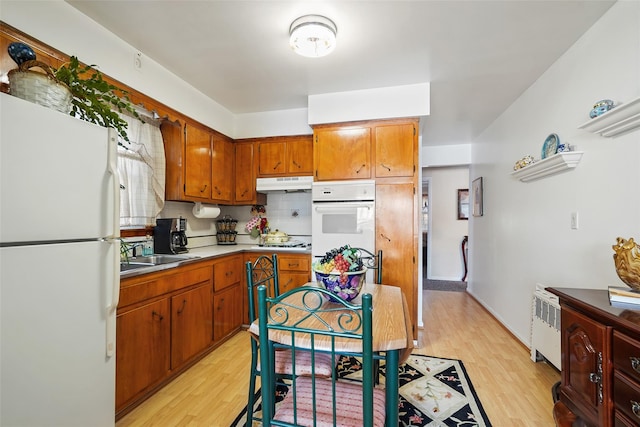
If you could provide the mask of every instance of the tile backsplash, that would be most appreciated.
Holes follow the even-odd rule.
[[[167,201],[159,216],[161,218],[182,217],[187,219],[187,227],[188,247],[192,248],[212,245],[216,245],[216,221],[227,215],[239,221],[236,228],[237,234],[237,242],[243,244],[257,244],[259,239],[251,237],[244,227],[251,218],[251,206],[220,206],[221,212],[219,217],[214,219],[200,219],[195,217],[192,211],[194,204],[187,202],[173,202]],[[305,242],[311,242],[311,213],[312,205],[310,192],[304,193],[271,193],[267,194],[266,214],[271,230],[278,229],[285,232],[297,240]]]

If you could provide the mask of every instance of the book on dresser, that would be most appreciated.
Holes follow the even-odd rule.
[[[612,305],[624,305],[637,306],[636,309],[640,309],[640,292],[629,288],[613,286],[609,286],[608,289],[609,300]]]

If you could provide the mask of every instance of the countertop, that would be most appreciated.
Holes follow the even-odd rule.
[[[262,252],[284,254],[284,253],[307,254],[311,254],[311,248],[291,248],[257,247],[251,244],[239,244],[235,245],[216,245],[189,249],[187,253],[179,254],[193,257],[189,259],[170,263],[139,268],[121,272],[120,279],[134,277],[145,274],[166,270],[190,263],[238,253],[249,252]]]

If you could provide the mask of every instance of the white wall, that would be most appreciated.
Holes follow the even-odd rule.
[[[457,190],[469,188],[469,171],[467,166],[457,166],[459,167],[423,168],[422,174],[423,178],[431,178],[429,187],[430,199],[429,213],[430,217],[429,242],[429,250],[427,254],[427,278],[435,280],[461,280],[464,273],[461,243],[464,236],[468,234],[468,220],[458,220],[457,199]]]
[[[403,117],[415,117],[428,116],[430,112],[430,83],[425,83],[418,84],[370,89],[312,95],[308,95],[308,124],[334,123],[363,120],[381,119]]]
[[[640,97],[640,1],[619,1],[555,63],[498,119],[474,142],[470,178],[484,177],[484,217],[470,217],[470,260],[469,291],[525,343],[529,343],[531,296],[537,282],[558,287],[606,289],[609,284],[622,285],[614,270],[612,246],[616,236],[640,238],[640,130],[614,138],[604,138],[576,128],[588,120],[588,114],[594,102],[607,97],[621,103]],[[576,170],[529,183],[523,183],[509,176],[516,161],[529,153],[539,159],[543,142],[549,133],[557,133],[562,141],[567,141],[585,153]],[[579,212],[579,230],[570,230],[570,212]]]

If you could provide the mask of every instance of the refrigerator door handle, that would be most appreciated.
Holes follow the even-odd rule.
[[[117,164],[118,160],[117,153],[117,134],[115,130],[110,127],[108,136],[109,141],[108,148],[108,173],[112,175],[113,196],[112,229],[107,240],[113,247],[113,280],[111,284],[111,303],[106,305],[106,357],[114,357],[116,346],[116,312],[119,301],[120,285],[120,225],[120,181]]]
[[[106,320],[106,356],[110,357],[114,356],[116,347],[116,312],[119,301],[120,287],[120,252],[117,247],[121,242],[117,239],[109,239],[106,241],[113,246],[113,278],[110,291],[111,295],[111,302],[107,305],[105,314]]]
[[[108,172],[112,177],[113,195],[112,230],[107,237],[112,238],[120,238],[120,179],[118,169],[117,140],[117,134],[115,130],[109,127],[108,161],[108,167],[107,165]]]

